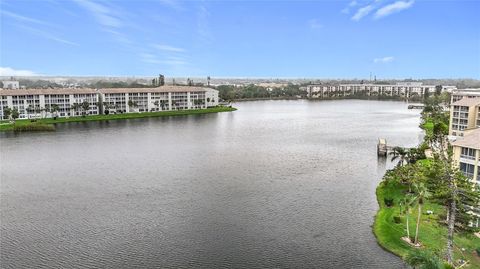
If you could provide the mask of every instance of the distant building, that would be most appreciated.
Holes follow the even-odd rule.
[[[416,97],[423,97],[427,91],[432,94],[436,92],[436,86],[430,85],[424,85],[419,82],[402,82],[404,83],[399,83],[387,85],[377,84],[343,84],[321,85],[309,85],[304,88],[307,92],[307,96],[310,98],[330,98],[352,96],[360,94],[367,96],[386,96],[399,97],[409,99]],[[452,86],[442,87],[442,91],[446,91],[446,87],[454,87]]]
[[[463,98],[451,104],[450,115],[450,120],[449,135],[454,136],[463,136],[465,131],[468,130],[480,127],[480,97],[475,98]]]
[[[20,88],[19,81],[7,80],[9,81],[2,81],[3,85],[3,89],[18,89]]]
[[[100,89],[96,90],[92,89],[74,89],[70,88],[50,89],[31,89],[10,91],[8,90],[0,90],[0,119],[5,119],[3,112],[6,107],[19,110],[19,118],[23,119],[31,117],[51,117],[55,115],[62,117],[81,115],[84,111],[79,108],[75,109],[75,104],[80,104],[86,101],[89,103],[89,109],[85,112],[90,115],[95,115],[105,113],[114,113],[137,112],[158,111],[192,109],[202,109],[218,105],[218,91],[213,89],[201,87],[175,86],[162,86],[153,88],[116,88]],[[49,109],[54,105],[58,106],[58,110],[54,113]]]
[[[451,101],[451,103],[453,103],[461,99],[466,98],[475,98],[479,97],[480,99],[480,89],[459,89],[457,90],[452,90]]]

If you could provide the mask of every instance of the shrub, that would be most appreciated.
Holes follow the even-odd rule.
[[[55,131],[55,127],[53,125],[47,124],[29,124],[25,125],[15,125],[13,130],[16,132],[20,132],[39,131]]]
[[[480,247],[477,247],[476,251],[478,256],[480,256]]]
[[[401,219],[400,216],[395,216],[393,217],[394,223],[399,224],[401,223]]]
[[[388,198],[384,198],[384,202],[387,207],[390,207],[394,205],[393,200],[393,199]]]

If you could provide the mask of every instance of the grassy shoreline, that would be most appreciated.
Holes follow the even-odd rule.
[[[189,115],[204,114],[235,111],[237,108],[227,107],[216,107],[212,108],[189,110],[167,111],[154,112],[132,113],[114,114],[106,115],[95,115],[83,117],[58,118],[55,120],[51,118],[39,119],[35,122],[26,119],[24,120],[17,120],[15,124],[13,124],[3,121],[0,125],[0,131],[42,131],[54,129],[54,124],[73,122],[98,121],[119,120],[141,118],[155,117],[178,116]]]
[[[406,225],[405,216],[401,214],[401,210],[399,204],[406,192],[406,187],[382,181],[376,189],[377,201],[380,207],[375,217],[375,221],[373,227],[373,231],[379,245],[385,250],[405,259],[408,253],[415,249],[400,238],[406,235],[405,230]],[[441,253],[444,249],[446,242],[447,228],[445,225],[439,224],[438,219],[441,215],[445,214],[443,206],[430,202],[426,202],[422,209],[422,215],[419,234],[419,240],[422,244],[422,248],[431,251]],[[480,239],[469,233],[459,233],[455,235],[455,257],[465,259],[471,263],[465,268],[480,268],[480,258],[475,253],[476,247],[480,246]],[[417,209],[412,207],[409,224],[411,236],[415,236],[416,215]],[[394,199],[394,205],[388,208],[384,202],[384,198]],[[396,223],[394,219],[397,215],[401,219],[401,223]],[[431,215],[424,214],[427,210],[431,210],[435,213]]]

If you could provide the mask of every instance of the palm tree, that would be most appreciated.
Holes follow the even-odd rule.
[[[132,108],[138,107],[137,102],[130,100],[129,99],[128,104],[129,108],[131,108],[134,107]]]
[[[420,226],[421,210],[425,199],[430,197],[430,193],[424,183],[419,182],[421,183],[416,183],[414,184],[415,190],[415,195],[414,200],[417,202],[418,206],[418,213],[416,227],[416,231],[414,244],[418,244],[419,224]]]
[[[27,118],[30,119],[30,114],[33,110],[33,108],[30,104],[26,107],[25,111],[26,109],[27,114]]]
[[[50,107],[50,112],[53,113],[54,113],[54,119],[56,119],[58,115],[59,107],[57,104],[52,104]]]
[[[80,109],[80,104],[78,103],[73,103],[71,107],[71,108],[73,111],[74,116],[76,116],[76,112],[77,114],[79,107]]]
[[[415,269],[446,269],[446,268],[442,260],[436,255],[431,252],[427,251],[420,251],[416,250],[418,251],[413,251],[407,254],[406,258],[406,262]]]
[[[402,201],[401,200],[401,205],[403,205],[405,209],[403,212],[405,213],[406,219],[406,225],[407,239],[411,241],[409,225],[409,215],[411,211],[411,206],[414,201],[414,197],[413,197],[410,195],[406,195]]]
[[[160,100],[160,105],[162,110],[164,110],[164,109],[167,104],[167,100]]]
[[[391,161],[393,162],[394,161],[397,159],[399,159],[399,161],[398,165],[401,166],[404,164],[406,159],[407,159],[408,151],[401,147],[394,147],[392,151],[388,154],[392,155]]]
[[[80,106],[83,111],[82,116],[85,117],[87,113],[90,108],[90,106],[89,102],[85,100],[85,101],[82,102]]]
[[[153,104],[156,106],[158,112],[159,108],[159,103],[160,103],[157,99],[156,102],[155,100]]]
[[[103,106],[104,114],[109,115],[110,111],[109,110],[111,107],[109,103],[105,102],[104,101]]]

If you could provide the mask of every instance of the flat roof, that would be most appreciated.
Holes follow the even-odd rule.
[[[452,145],[457,146],[469,148],[478,149],[480,150],[480,128],[476,128],[476,129],[469,131],[465,132],[465,136],[463,138],[459,137],[457,138],[458,140],[452,143]]]
[[[452,105],[457,106],[469,106],[467,107],[473,106],[480,105],[480,97],[478,97],[473,98],[463,98],[453,103]]]
[[[6,89],[0,90],[0,96],[13,96],[36,95],[41,95],[62,94],[86,94],[97,93],[96,89],[82,88],[75,89],[71,88],[56,88],[52,89]]]
[[[106,93],[145,93],[152,92],[150,93],[159,92],[204,92],[214,90],[214,89],[204,87],[188,86],[159,86],[161,87],[145,88],[106,88],[102,89],[78,88],[64,88],[42,89],[0,89],[0,96],[31,95],[41,95],[64,94],[83,94]]]
[[[214,90],[212,89],[203,87],[189,86],[159,86],[161,87],[145,88],[107,88],[99,89],[99,92],[104,93],[145,93],[152,92],[150,93],[163,92],[204,92],[208,90]]]

